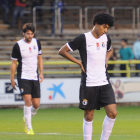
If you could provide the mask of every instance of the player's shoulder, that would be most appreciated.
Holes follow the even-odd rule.
[[[32,38],[32,42],[37,42],[39,41],[35,38]]]
[[[34,37],[31,39],[36,40],[38,40]]]
[[[14,45],[13,48],[19,48],[20,44],[23,43],[23,39],[18,40]]]
[[[16,42],[17,43],[19,44],[24,42],[24,39],[21,39]]]
[[[14,50],[19,50],[19,44],[16,42],[13,46],[13,50],[16,51]]]
[[[81,34],[77,36],[77,37],[81,39],[85,39],[85,34]]]
[[[40,40],[35,38],[32,38],[33,42],[37,42],[37,44],[40,44]]]
[[[101,37],[104,39],[111,40],[109,35],[107,34],[103,34]]]
[[[86,36],[86,38],[92,38],[93,40],[93,36],[91,32],[91,31],[84,33],[84,36]]]
[[[80,43],[84,41],[85,39],[85,35],[83,34],[79,34],[81,35],[76,36],[72,41]]]
[[[87,32],[85,32],[84,35],[91,35],[91,31]]]
[[[106,35],[108,40],[111,40],[110,36],[108,35]]]

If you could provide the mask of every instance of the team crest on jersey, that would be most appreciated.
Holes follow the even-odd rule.
[[[96,42],[97,50],[100,50],[100,46],[98,42],[97,44]]]
[[[20,90],[22,94],[24,91],[24,89],[22,88]]]
[[[105,47],[105,43],[103,41],[102,43],[102,47]]]
[[[33,46],[33,49],[36,50],[36,46]]]
[[[83,99],[83,100],[82,104],[85,105],[89,104],[88,103],[88,100],[87,99]]]
[[[29,47],[29,52],[32,53],[32,49],[33,48]]]

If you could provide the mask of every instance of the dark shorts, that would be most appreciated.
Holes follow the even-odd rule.
[[[39,81],[31,80],[22,79],[18,78],[17,81],[18,79],[18,84],[20,92],[22,96],[25,94],[31,94],[32,98],[40,98],[40,85]]]
[[[89,87],[87,87],[83,85],[80,86],[80,101],[79,108],[85,110],[93,110],[95,109],[100,110],[100,108],[106,106],[110,104],[116,104],[114,92],[110,83],[109,84],[101,86]]]

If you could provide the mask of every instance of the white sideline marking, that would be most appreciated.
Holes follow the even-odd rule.
[[[54,133],[35,133],[35,135],[61,135],[74,136],[84,136],[81,134],[68,134]],[[5,134],[14,135],[18,135],[25,134],[26,136],[26,133],[14,132],[0,132],[0,134]],[[119,136],[123,136],[132,137],[136,137],[136,135],[110,135],[113,136],[118,137]],[[91,135],[94,137],[95,136],[101,136],[99,135],[93,135],[95,134]]]

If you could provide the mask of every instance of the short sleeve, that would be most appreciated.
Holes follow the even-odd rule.
[[[41,55],[42,53],[41,48],[41,44],[39,40],[37,40],[38,50],[38,55]]]
[[[107,51],[109,51],[110,50],[112,46],[111,45],[111,40],[109,36],[107,34],[107,40],[108,38],[107,45]]]
[[[83,46],[85,43],[85,36],[86,35],[82,34],[76,37],[76,38],[71,41],[67,43],[67,45],[71,51],[74,51],[78,49],[78,50],[83,47]]]
[[[12,55],[11,59],[16,60],[18,60],[20,55],[20,51],[18,43],[16,43],[13,47],[12,51]]]

